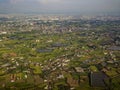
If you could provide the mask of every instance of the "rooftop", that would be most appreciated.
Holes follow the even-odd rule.
[[[107,75],[106,75],[102,72],[91,72],[90,77],[90,82],[91,86],[96,87],[105,87],[106,86],[104,80],[108,78]]]

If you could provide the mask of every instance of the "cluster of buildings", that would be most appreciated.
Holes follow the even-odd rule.
[[[48,16],[32,16],[28,17],[27,16],[23,17],[18,17],[14,18],[13,22],[5,22],[11,20],[11,18],[4,19],[4,21],[0,23],[1,30],[0,31],[0,84],[0,88],[17,88],[17,86],[10,86],[9,82],[15,85],[23,83],[25,87],[18,87],[22,89],[28,89],[32,88],[46,90],[51,90],[54,88],[58,90],[74,90],[82,88],[84,90],[89,90],[97,87],[99,89],[106,89],[110,90],[111,88],[115,88],[115,86],[119,85],[120,65],[120,55],[119,57],[120,51],[120,31],[119,33],[120,26],[117,25],[118,21],[113,20],[119,20],[120,18],[118,17],[115,18],[109,17],[105,19],[105,17],[90,17],[82,17],[78,19],[75,17],[68,16],[70,17]],[[32,87],[25,85],[29,83]],[[114,82],[117,78],[118,82]],[[110,21],[109,18],[113,18]],[[13,30],[8,31],[12,28]]]

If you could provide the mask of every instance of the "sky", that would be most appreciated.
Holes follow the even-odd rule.
[[[52,13],[50,14],[55,13],[64,13],[62,14],[67,13],[120,13],[120,0],[0,0],[0,13]]]

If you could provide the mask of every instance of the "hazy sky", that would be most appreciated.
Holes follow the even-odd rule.
[[[52,13],[50,14],[55,13],[103,13],[101,12],[106,13],[120,13],[120,0],[0,0],[0,12],[7,13],[9,12],[14,13],[20,12],[21,13],[33,12],[38,13]]]

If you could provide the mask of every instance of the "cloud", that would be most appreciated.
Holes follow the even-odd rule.
[[[60,3],[62,1],[60,0],[35,0],[38,2],[42,4],[47,4],[56,3]]]
[[[51,11],[56,12],[74,12],[72,13],[77,12],[120,12],[120,0],[0,0],[0,11],[6,12],[12,10],[13,12],[17,11],[17,12],[21,11],[25,12],[29,12],[29,10],[34,12],[53,12]]]
[[[19,2],[24,2],[26,0],[10,0],[10,3],[12,4],[21,3]]]
[[[7,0],[10,1],[11,4],[14,4],[22,2],[28,2],[28,3],[32,1],[33,2],[37,2],[41,4],[46,4],[57,3],[62,1],[64,0]]]

